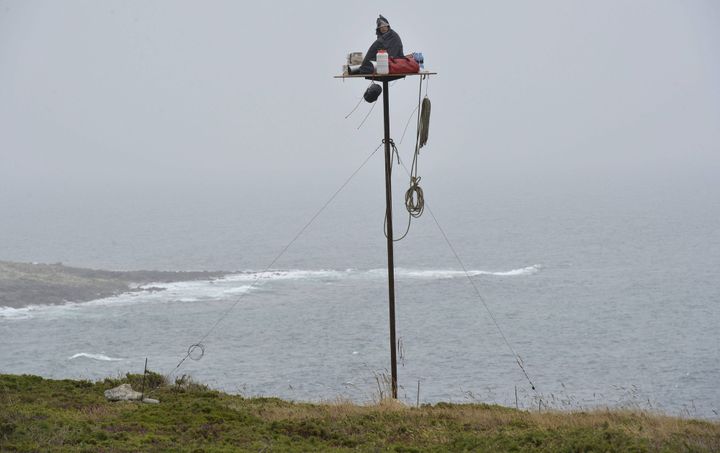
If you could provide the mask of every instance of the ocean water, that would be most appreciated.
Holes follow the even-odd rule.
[[[550,407],[568,409],[611,406],[662,410],[672,414],[717,419],[720,408],[720,289],[716,280],[720,249],[720,199],[716,193],[635,192],[630,196],[610,192],[551,195],[530,190],[465,198],[430,188],[428,203],[467,270],[466,276],[429,212],[413,223],[408,238],[395,244],[400,398],[408,403],[448,401],[517,404],[525,408]],[[387,284],[382,195],[338,197],[268,270],[264,270],[327,198],[321,193],[288,204],[280,197],[239,201],[233,196],[124,198],[120,196],[51,203],[44,199],[3,199],[4,218],[0,230],[1,259],[48,262],[107,269],[233,270],[222,279],[164,284],[165,291],[140,292],[83,303],[0,309],[0,372],[94,379],[142,370],[146,356],[150,369],[176,376],[187,374],[218,389],[250,395],[271,395],[295,400],[376,399],[389,368]],[[175,369],[192,344],[201,343],[205,352],[198,361],[199,350]],[[519,356],[536,390],[532,389],[503,336]],[[406,220],[399,207],[394,226],[403,231]]]

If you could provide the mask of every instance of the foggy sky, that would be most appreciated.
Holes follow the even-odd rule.
[[[374,19],[382,12],[402,37],[406,52],[423,51],[429,69],[439,72],[428,88],[433,107],[428,148],[422,152],[421,171],[428,186],[447,191],[480,184],[486,189],[554,187],[570,191],[586,186],[642,184],[670,187],[700,186],[713,191],[720,166],[720,11],[717,1],[618,1],[354,2],[22,1],[0,0],[0,194],[4,201],[67,191],[140,191],[150,198],[158,192],[235,190],[247,194],[305,190],[313,197],[335,189],[380,142],[382,113],[380,104],[362,129],[355,130],[370,106],[363,104],[349,120],[344,119],[366,86],[366,81],[331,79],[340,72],[347,51],[366,51],[374,38]],[[410,78],[390,88],[393,135],[397,141],[417,98],[417,79]],[[378,184],[382,174],[380,159],[359,177],[362,184]],[[409,157],[409,138],[400,150]]]

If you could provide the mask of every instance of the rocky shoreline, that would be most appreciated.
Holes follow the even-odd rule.
[[[208,280],[226,275],[231,272],[217,271],[185,271],[181,272],[165,271],[113,271],[89,269],[67,266],[60,263],[50,264],[24,263],[0,261],[0,307],[19,308],[30,305],[62,304],[68,302],[83,302],[112,296],[131,291],[139,291],[138,287],[155,282],[162,283],[196,280]]]

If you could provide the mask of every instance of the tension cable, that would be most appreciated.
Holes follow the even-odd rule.
[[[462,269],[465,276],[470,283],[493,323],[505,344],[513,356],[519,368],[530,385],[532,390],[536,392],[536,388],[525,368],[523,360],[513,347],[500,326],[496,318],[472,278],[465,265],[440,224],[430,207],[428,205],[428,210],[433,220],[458,263]],[[407,174],[411,173],[402,161],[401,163]]]
[[[165,376],[168,378],[189,358],[192,360],[199,360],[204,356],[206,347],[203,342],[217,327],[238,304],[247,293],[252,289],[260,286],[260,277],[268,273],[276,263],[310,226],[370,160],[383,145],[381,142],[365,159],[356,170],[351,173],[350,175],[328,199],[272,260],[265,268],[262,272],[257,274],[246,291],[240,294],[232,305],[221,314],[215,322],[199,340],[189,346],[186,353],[172,371]]]

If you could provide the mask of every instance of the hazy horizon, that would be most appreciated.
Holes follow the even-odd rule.
[[[440,232],[429,212],[414,222],[407,238],[395,245],[398,338],[402,338],[401,386],[423,382],[423,401],[467,401],[468,394],[512,407],[514,390],[520,390],[523,408],[559,395],[578,407],[634,407],[716,419],[720,397],[717,266],[720,248],[720,2],[697,0],[462,2],[280,2],[182,1],[0,0],[0,260],[52,262],[106,269],[263,271],[271,262],[276,272],[202,281],[185,281],[85,302],[40,306],[30,278],[17,287],[9,275],[4,291],[16,291],[17,307],[0,307],[0,328],[9,340],[0,357],[2,372],[99,379],[141,368],[146,357],[154,369],[171,370],[200,337],[208,349],[202,362],[185,361],[181,370],[214,387],[293,399],[363,398],[378,385],[373,377],[387,367],[387,297],[383,162],[379,152],[277,262],[272,260],[381,141],[382,105],[356,130],[370,106],[364,103],[346,120],[368,81],[336,79],[349,51],[365,51],[374,39],[375,18],[381,12],[401,36],[406,52],[423,51],[432,76],[428,92],[432,105],[429,142],[420,154],[419,173],[427,204],[443,227]],[[417,100],[418,78],[408,78],[390,87],[392,135],[397,142]],[[407,224],[401,201],[408,180],[396,165],[394,175],[397,232]],[[532,393],[511,349],[516,349],[539,391]],[[410,161],[412,129],[399,151]],[[265,284],[255,287],[248,281],[257,276]],[[461,268],[471,270],[471,286]]]
[[[355,130],[369,106],[365,103],[349,120],[343,120],[367,85],[361,80],[335,80],[347,51],[366,50],[372,41],[375,16],[381,11],[402,36],[406,51],[424,51],[428,68],[439,72],[428,87],[433,106],[430,141],[420,165],[427,184],[451,189],[462,180],[475,179],[490,189],[505,186],[576,190],[599,185],[648,184],[713,188],[720,165],[720,60],[716,59],[720,37],[720,6],[710,0],[681,3],[669,1],[578,3],[569,1],[504,3],[484,2],[450,7],[429,2],[344,4],[333,2],[296,3],[174,2],[10,1],[0,1],[0,190],[4,199],[51,195],[59,190],[123,192],[129,185],[145,192],[145,198],[163,190],[181,191],[249,190],[276,195],[288,188],[301,197],[306,186],[320,185],[324,194],[338,185],[381,140],[381,108],[376,109],[362,130]],[[391,88],[393,135],[397,141],[417,98],[417,79],[409,78]],[[363,181],[370,185],[382,179],[378,163]],[[411,152],[408,139],[402,153]]]

